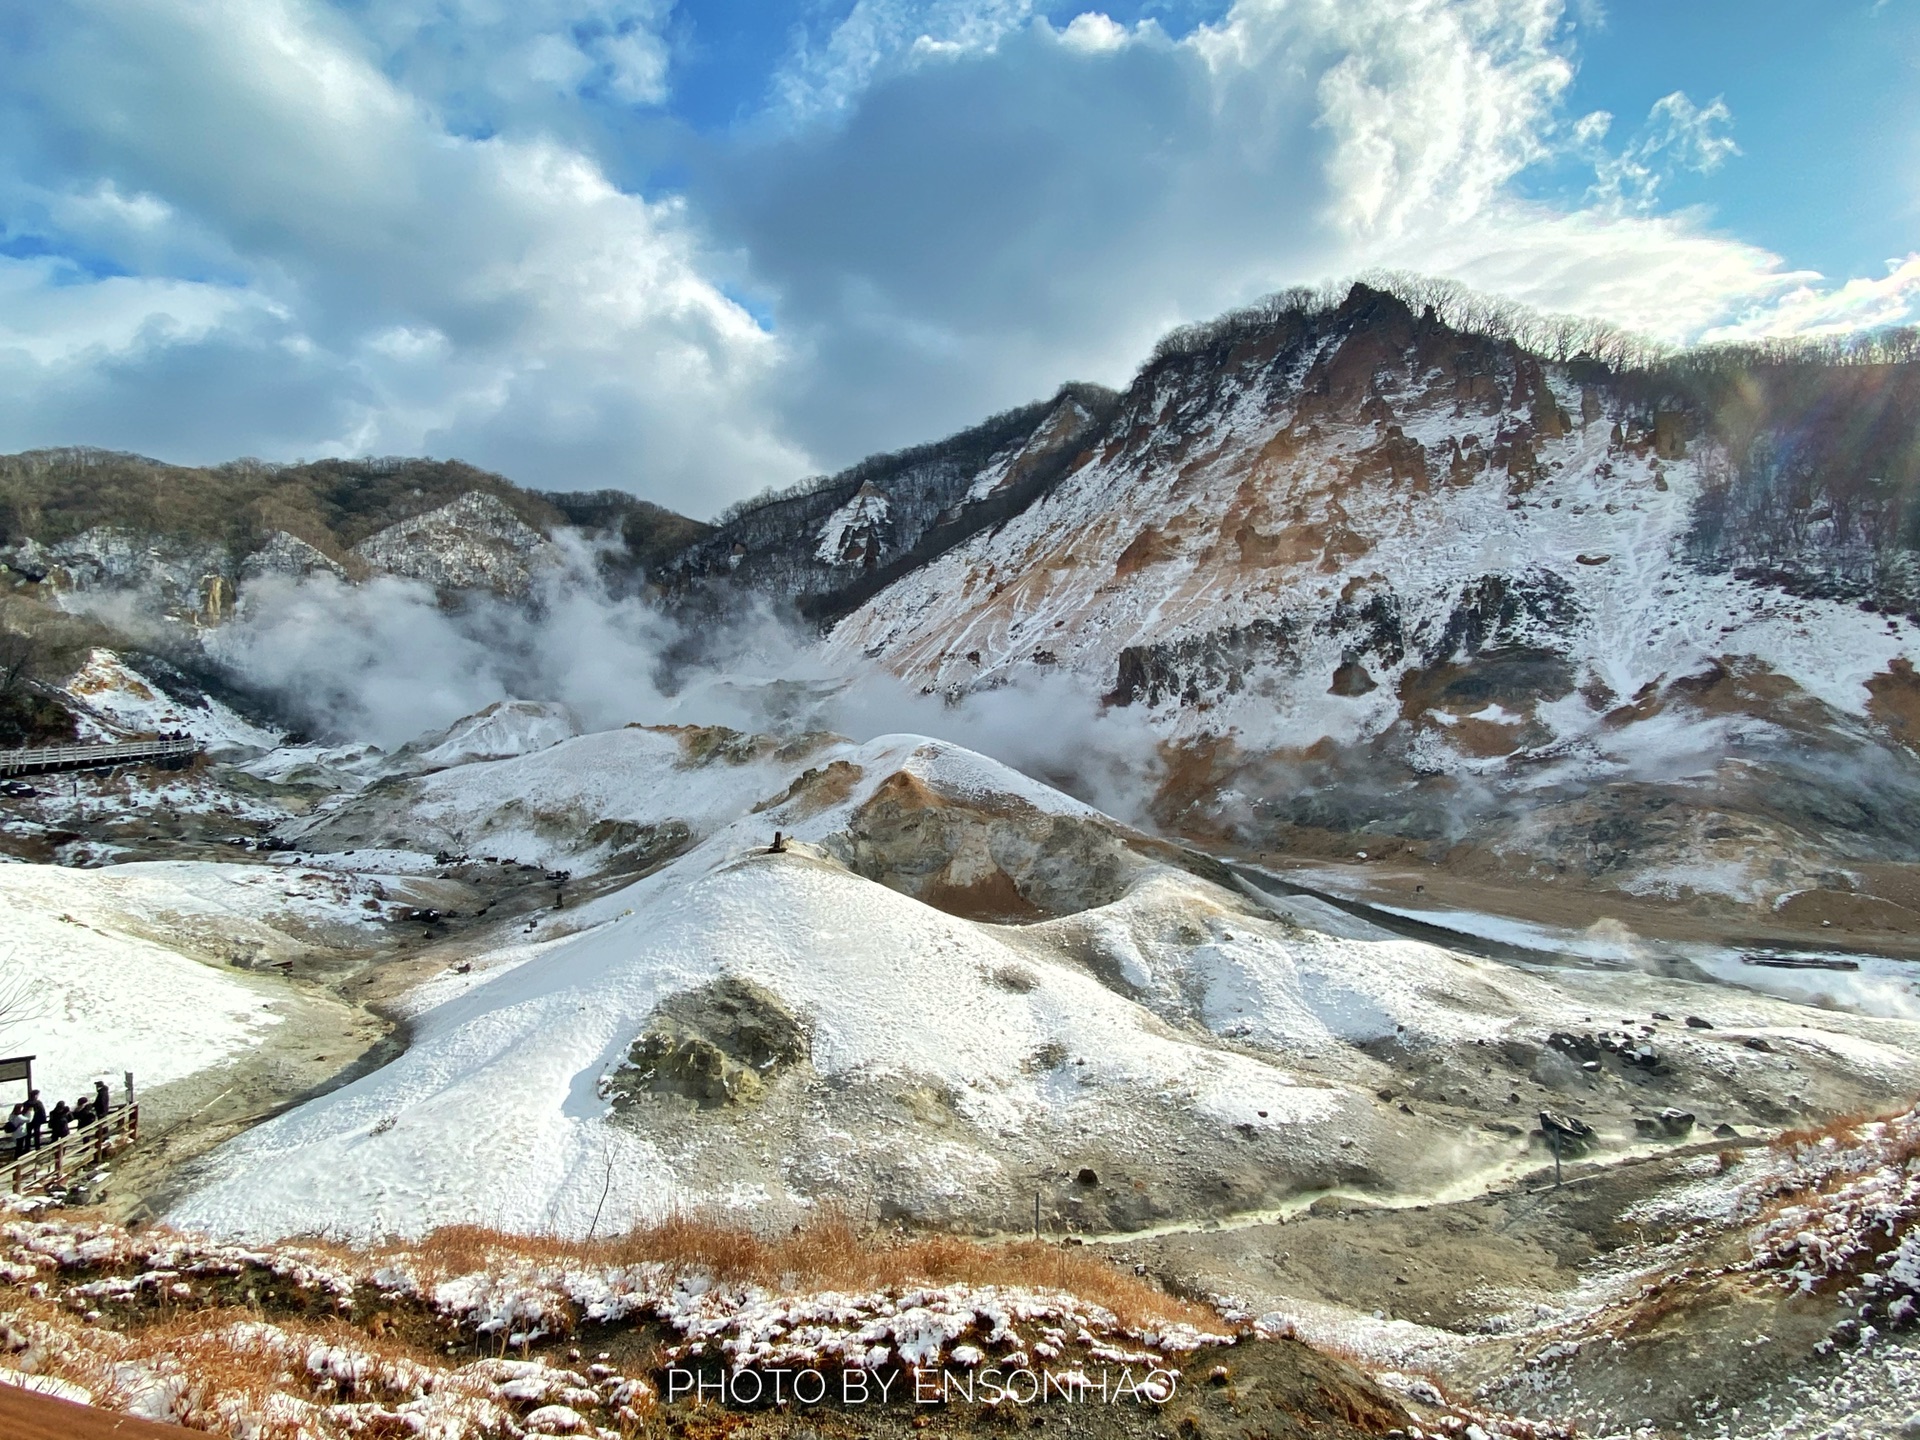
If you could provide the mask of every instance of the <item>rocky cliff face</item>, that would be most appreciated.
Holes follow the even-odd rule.
[[[27,537],[0,551],[0,559],[15,576],[61,591],[127,591],[151,597],[157,606],[171,613],[216,618],[232,605],[232,562],[225,546],[187,536],[157,535],[117,526],[98,526],[48,546]]]
[[[227,617],[244,588],[268,576],[298,578],[323,573],[354,582],[379,572],[419,579],[446,590],[479,589],[524,596],[539,568],[556,558],[548,535],[573,518],[569,511],[498,477],[455,462],[373,460],[284,467],[248,462],[195,470],[113,452],[73,449],[0,457],[0,568],[13,587],[42,587],[49,593],[116,591],[151,613],[207,625]],[[671,515],[639,503],[584,494],[554,498],[589,508],[602,527],[634,531],[644,545]]]
[[[1458,332],[1384,294],[1358,286],[1338,309],[1263,315],[1166,346],[1102,422],[1077,433],[1059,481],[1004,524],[980,531],[865,600],[834,627],[827,645],[845,661],[871,656],[923,689],[968,691],[1051,670],[1076,676],[1088,694],[1144,714],[1166,741],[1160,815],[1168,824],[1253,845],[1350,845],[1370,834],[1416,844],[1426,855],[1488,853],[1649,893],[1772,896],[1836,881],[1833,860],[1909,860],[1920,831],[1920,775],[1912,751],[1916,619],[1900,601],[1913,558],[1915,364],[1734,385],[1695,367],[1620,376],[1593,362],[1552,363],[1507,341]]]
[[[259,548],[236,558],[230,546],[189,536],[148,533],[122,527],[100,526],[47,546],[29,538],[0,549],[0,563],[18,579],[60,592],[124,592],[143,599],[155,611],[203,623],[216,623],[230,615],[241,588],[268,575],[297,578],[323,572],[346,579],[347,569],[314,546],[283,531],[271,532]]]
[[[1111,410],[1116,397],[1097,386],[1067,386],[1053,400],[1009,412],[941,442],[870,459],[840,474],[735,508],[708,535],[662,566],[662,579],[682,597],[707,586],[738,586],[795,601],[803,614],[820,620],[835,617],[984,529],[1011,517],[1055,485]]]
[[[96,527],[46,546],[28,537],[0,550],[0,562],[17,578],[61,592],[126,592],[160,613],[209,625],[227,618],[245,587],[266,577],[301,578],[321,573],[348,580],[379,572],[423,581],[443,590],[483,589],[510,596],[526,596],[539,569],[558,560],[548,537],[524,523],[495,496],[471,491],[449,503],[375,532],[340,560],[286,531],[271,531],[257,547],[237,553],[230,543],[109,526]]]

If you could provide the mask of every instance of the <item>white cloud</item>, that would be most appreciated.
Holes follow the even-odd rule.
[[[803,28],[797,35],[794,50],[775,77],[773,88],[786,121],[803,121],[846,113],[872,83],[916,60],[992,50],[1001,38],[1028,24],[1036,9],[1033,0],[856,0],[849,11],[818,44]]]
[[[1821,288],[1813,283],[1821,277],[1807,275],[1806,282],[1793,285],[1764,305],[1755,306],[1731,322],[1705,328],[1702,338],[1710,341],[1841,334],[1911,321],[1920,311],[1920,252],[1888,263],[1888,273],[1879,279],[1855,278],[1833,288]]]
[[[117,276],[78,282],[67,263],[48,257],[19,260],[0,257],[0,371],[18,384],[30,371],[61,368],[132,355],[156,344],[187,344],[273,308],[245,292],[189,282]]]
[[[696,512],[805,468],[805,458],[780,438],[759,394],[781,358],[780,346],[706,276],[711,264],[681,204],[622,193],[586,153],[545,138],[468,139],[446,133],[433,110],[384,76],[350,31],[298,0],[192,0],[139,4],[95,0],[79,24],[50,28],[46,61],[20,90],[42,145],[86,154],[96,195],[147,195],[146,226],[207,230],[223,238],[237,278],[227,286],[54,276],[50,264],[12,274],[15,307],[42,340],[25,354],[41,365],[91,346],[137,353],[163,390],[168,369],[222,368],[206,351],[244,352],[253,366],[288,363],[310,378],[332,374],[331,403],[266,439],[268,452],[449,451],[552,485],[632,484]],[[64,408],[18,404],[3,425],[13,445],[95,437],[45,433]],[[289,332],[267,343],[255,324],[264,308]],[[218,459],[229,445],[212,440],[179,458]],[[55,377],[23,374],[16,395],[41,392]],[[396,344],[402,334],[438,337],[430,346]]]
[[[1696,106],[1684,92],[1675,91],[1655,101],[1641,130],[1617,153],[1606,150],[1603,140],[1612,118],[1603,111],[1585,117],[1575,128],[1576,145],[1595,163],[1596,181],[1590,197],[1605,209],[1651,211],[1662,186],[1677,169],[1708,175],[1741,151],[1731,137],[1732,113],[1719,97],[1704,107]]]
[[[1084,12],[1072,18],[1061,34],[1063,41],[1071,47],[1094,52],[1115,50],[1128,41],[1128,30],[1103,12]]]
[[[1459,224],[1438,232],[1413,231],[1380,251],[1385,266],[1453,276],[1477,290],[1512,298],[1547,312],[1589,315],[1671,344],[1689,342],[1730,314],[1766,305],[1791,289],[1819,281],[1814,271],[1787,271],[1772,252],[1706,231],[1697,216],[1637,216],[1595,211],[1564,212],[1500,198]]]
[[[608,68],[610,88],[619,99],[635,104],[660,105],[668,96],[668,50],[664,39],[656,33],[635,27],[597,41],[596,50]]]
[[[97,233],[119,229],[136,232],[153,232],[174,217],[173,208],[149,192],[123,195],[111,181],[102,181],[83,192],[74,192],[58,197],[52,212],[68,230]]]
[[[857,0],[835,25],[795,41],[758,122],[693,142],[656,113],[673,99],[671,0],[393,0],[344,12],[311,0],[75,0],[10,22],[32,56],[0,95],[0,215],[66,256],[0,262],[0,444],[117,443],[186,460],[378,451],[453,454],[556,488],[621,484],[698,513],[814,466],[933,436],[1077,378],[1122,381],[1162,331],[1284,286],[1386,266],[1436,272],[1552,310],[1592,314],[1666,338],[1815,331],[1912,315],[1916,262],[1837,286],[1659,202],[1676,170],[1711,171],[1735,154],[1726,107],[1669,94],[1617,151],[1606,148],[1609,116],[1564,117],[1572,64],[1559,0],[1242,0],[1178,37],[1150,20],[1128,27],[1091,7],[1056,26],[1029,0]],[[1519,200],[1515,181],[1538,160],[1574,156],[1595,164],[1596,192],[1574,209]],[[688,173],[684,195],[636,193],[660,158]],[[772,311],[764,330],[733,295]]]
[[[814,79],[779,134],[758,134],[716,172],[694,178],[694,201],[748,256],[804,366],[793,372],[787,410],[808,446],[832,460],[938,433],[1074,378],[1123,381],[1162,330],[1284,286],[1388,266],[1449,274],[1545,308],[1591,314],[1677,341],[1818,280],[1761,249],[1710,231],[1702,216],[1598,204],[1569,212],[1515,199],[1513,182],[1528,165],[1598,141],[1560,118],[1572,71],[1557,0],[1240,0],[1216,22],[1174,39],[1155,25],[1125,29],[1088,12],[1058,29],[1009,5],[861,5],[812,59]],[[1723,110],[1668,97],[1633,150],[1641,167],[1715,164],[1727,154]]]
[[[667,97],[668,45],[664,32],[673,9],[670,0],[384,0],[358,11],[358,28],[386,68],[413,94],[431,102],[454,120],[457,128],[502,130],[543,126],[572,132],[586,118],[576,103],[583,92],[602,86],[625,104],[658,105]]]

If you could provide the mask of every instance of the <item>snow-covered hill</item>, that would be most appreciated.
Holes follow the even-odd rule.
[[[416,997],[411,1048],[388,1066],[230,1143],[174,1218],[219,1232],[270,1235],[309,1229],[318,1214],[346,1233],[410,1232],[455,1220],[576,1233],[692,1206],[741,1207],[769,1219],[826,1202],[982,1229],[1024,1229],[1039,1194],[1046,1225],[1084,1232],[1267,1207],[1333,1186],[1420,1197],[1538,1163],[1525,1136],[1534,1108],[1567,1091],[1616,1144],[1636,1144],[1634,1119],[1667,1104],[1744,1124],[1809,1103],[1848,1103],[1920,1080],[1920,1029],[1630,973],[1532,972],[1405,940],[1246,890],[1227,873],[976,754],[915,736],[819,742],[798,756],[725,733],[625,730],[576,738],[527,757],[441,770],[412,801],[423,813],[512,814],[486,841],[503,854],[550,860],[564,840],[525,817],[593,812],[682,831],[684,849],[640,878],[585,904],[547,911],[519,941],[434,978]],[[1666,1066],[1656,1072],[1593,1033],[1621,1017]],[[1664,1025],[1651,1015],[1712,1007],[1715,1031]]]
[[[245,718],[215,697],[203,693],[185,677],[151,656],[143,662],[153,675],[142,674],[115,651],[96,646],[88,654],[62,688],[63,697],[76,715],[78,737],[87,740],[113,740],[175,732],[189,734],[210,752],[223,755],[256,753],[276,748],[282,736]]]

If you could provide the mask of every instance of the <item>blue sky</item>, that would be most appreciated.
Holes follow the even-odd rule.
[[[1160,332],[1276,289],[1390,267],[1434,272],[1550,310],[1590,314],[1673,341],[1829,331],[1920,319],[1920,0],[1612,0],[1141,0],[1098,6],[1037,0],[71,0],[0,12],[0,449],[86,442],[188,462],[371,453],[455,455],[553,489],[617,484],[699,515],[765,486],[948,431],[1077,378],[1123,384]]]
[[[1608,110],[1624,121],[1643,114],[1656,98],[1679,90],[1702,102],[1723,98],[1732,116],[1727,129],[1741,153],[1710,173],[1677,170],[1664,191],[1668,204],[1709,206],[1717,225],[1830,275],[1871,274],[1920,245],[1920,5],[1910,0],[1680,0],[1664,2],[1608,5],[1597,24],[1581,28],[1576,79],[1567,96],[1571,113]]]

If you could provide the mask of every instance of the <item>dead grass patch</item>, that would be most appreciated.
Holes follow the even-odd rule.
[[[1889,1125],[1889,1131],[1882,1142],[1886,1146],[1885,1159],[1894,1164],[1904,1164],[1920,1154],[1920,1126],[1902,1130],[1892,1122],[1913,1115],[1918,1106],[1896,1106],[1890,1110],[1855,1113],[1785,1131],[1768,1142],[1768,1148],[1802,1161],[1830,1140],[1840,1146],[1854,1146],[1865,1140],[1860,1133],[1870,1125]]]
[[[676,1215],[622,1235],[594,1241],[512,1234],[477,1225],[443,1226],[407,1249],[423,1274],[445,1279],[486,1269],[505,1259],[615,1266],[654,1262],[728,1282],[753,1283],[777,1290],[880,1290],[956,1284],[1060,1290],[1104,1307],[1130,1328],[1177,1322],[1218,1329],[1223,1321],[1210,1309],[1173,1297],[1146,1279],[1124,1271],[1080,1249],[1032,1241],[992,1244],[957,1237],[874,1234],[841,1215],[824,1215],[783,1235],[763,1236],[699,1214]]]

